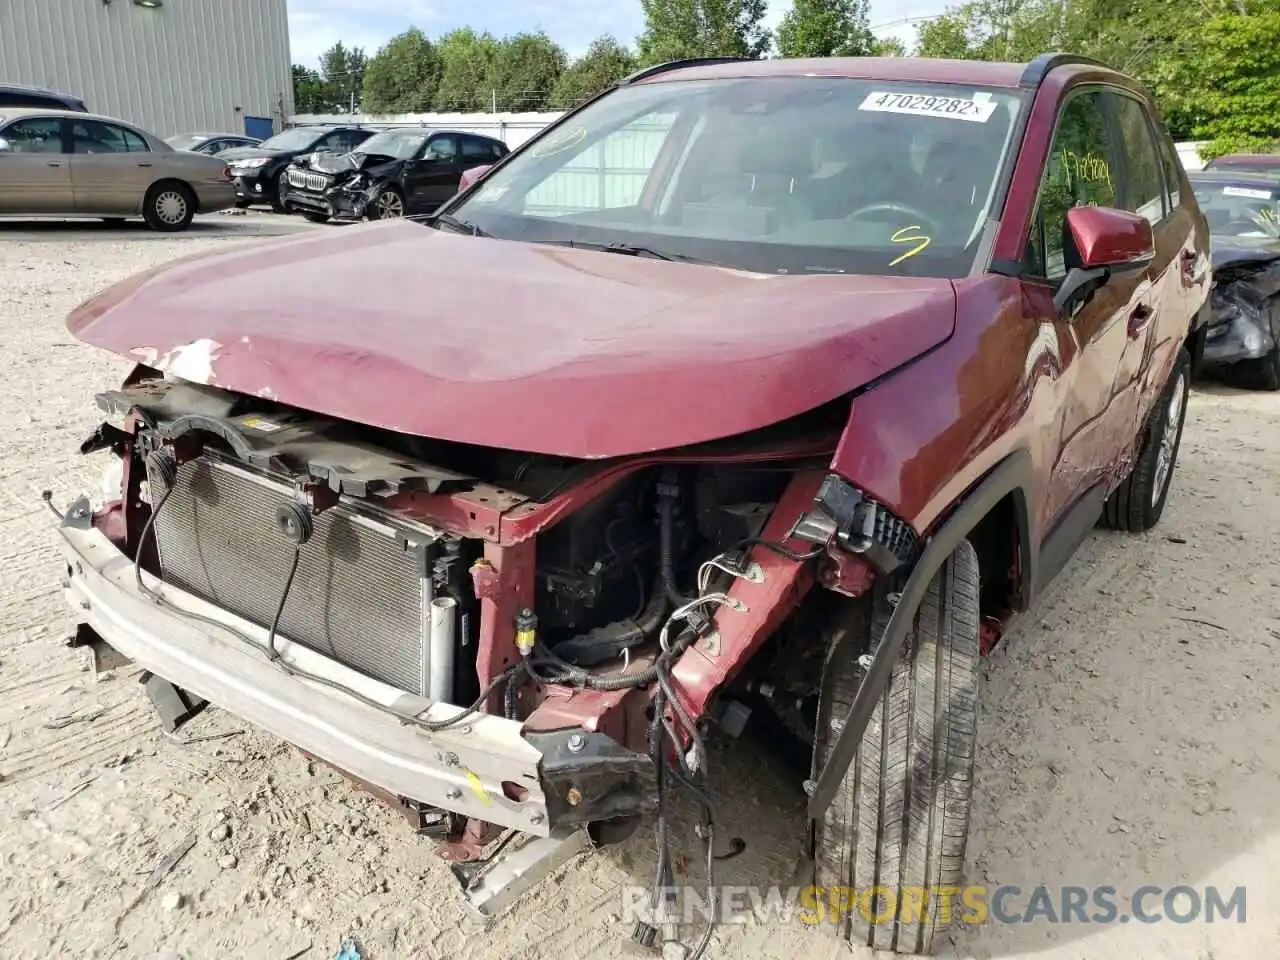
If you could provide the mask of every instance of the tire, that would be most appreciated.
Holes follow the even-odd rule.
[[[1186,404],[1190,389],[1190,359],[1185,349],[1180,351],[1166,385],[1150,415],[1139,455],[1130,473],[1105,503],[1101,524],[1111,529],[1139,533],[1152,529],[1161,518],[1172,482],[1186,414]]]
[[[1275,391],[1280,390],[1280,348],[1276,348],[1262,358],[1239,364],[1243,375],[1239,378],[1241,383],[1253,389],[1268,391]]]
[[[405,216],[405,201],[400,192],[393,187],[386,187],[370,203],[366,211],[366,216],[371,220],[391,219]]]
[[[270,206],[274,212],[282,214],[289,212],[287,197],[288,186],[282,171],[272,180],[271,189]]]
[[[143,217],[152,229],[163,232],[178,232],[187,229],[195,215],[196,201],[195,196],[187,185],[179,181],[159,181],[148,190],[143,203]]]
[[[930,584],[881,702],[877,705],[857,753],[830,807],[815,827],[815,883],[824,888],[853,887],[859,900],[835,922],[840,936],[852,942],[902,953],[929,954],[944,926],[935,900],[914,899],[925,906],[924,917],[909,908],[916,891],[961,885],[969,824],[976,734],[980,620],[978,563],[972,544],[963,541]],[[856,659],[871,637],[881,636],[892,609],[878,586],[869,600],[861,601],[835,632],[824,671],[815,738],[815,774],[825,760],[864,674]],[[876,897],[864,902],[864,892],[880,887]]]
[[[249,209],[251,205],[250,201],[245,200],[241,200],[237,199],[234,203],[234,207],[237,209]]]
[[[302,214],[305,220],[313,223],[317,223],[321,224],[329,222],[330,218],[328,214],[307,211]]]

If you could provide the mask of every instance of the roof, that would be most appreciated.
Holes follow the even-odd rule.
[[[1264,185],[1271,189],[1276,189],[1277,181],[1274,174],[1261,173],[1249,171],[1237,171],[1229,169],[1210,169],[1212,170],[1189,171],[1187,175],[1189,180],[1196,182],[1234,184],[1255,184]]]
[[[695,61],[682,68],[678,63],[649,74],[641,73],[634,81],[640,83],[761,77],[824,77],[965,84],[1016,89],[1022,84],[1031,66],[1046,68],[1071,65],[1073,61],[1046,59],[1047,55],[1029,64],[927,58],[869,57],[752,60]],[[1082,64],[1092,69],[1105,69],[1101,64]]]
[[[1229,165],[1240,163],[1256,164],[1260,163],[1270,166],[1280,167],[1280,154],[1228,154],[1212,159],[1209,163]]]
[[[29,115],[61,117],[82,121],[87,119],[122,125],[137,129],[141,129],[135,124],[112,117],[73,110],[36,107],[0,107],[0,112],[7,120]]]
[[[72,94],[50,88],[26,84],[7,82],[0,82],[0,90],[56,96],[60,98],[69,98],[79,100],[80,98]]]

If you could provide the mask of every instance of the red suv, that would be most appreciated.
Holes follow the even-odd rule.
[[[1158,522],[1170,490],[1210,281],[1206,224],[1150,98],[1135,82],[1099,64],[1054,54],[1023,65],[896,59],[695,61],[647,69],[556,122],[426,220],[405,219],[280,240],[271,251],[225,249],[137,276],[77,308],[68,324],[75,336],[137,362],[125,385],[98,398],[112,418],[82,448],[110,451],[119,499],[72,504],[58,529],[81,643],[140,661],[163,719],[175,726],[207,698],[389,795],[465,874],[467,897],[484,913],[584,843],[622,838],[673,789],[703,801],[719,786],[707,738],[747,732],[759,716],[801,745],[820,901],[844,937],[901,952],[929,951],[947,914],[937,908],[962,877],[973,776],[979,657],[1049,582],[1095,525],[1142,532]],[[646,944],[681,935],[657,916],[635,930]],[[534,838],[488,861],[505,828]],[[708,868],[717,833],[707,804]]]

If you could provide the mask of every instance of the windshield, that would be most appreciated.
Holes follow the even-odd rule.
[[[788,77],[648,83],[619,89],[532,142],[447,212],[495,237],[545,243],[624,244],[675,257],[704,260],[767,273],[847,273],[958,277],[969,273],[997,186],[998,173],[1009,158],[1015,116],[1022,107],[1021,94],[963,86],[833,78]]]
[[[1280,238],[1280,183],[1273,185],[1263,181],[1259,183],[1234,183],[1208,182],[1193,178],[1191,182],[1199,205],[1207,220],[1212,234],[1220,236],[1264,238]]]
[[[372,155],[390,156],[400,160],[410,159],[419,152],[427,138],[427,134],[410,134],[395,132],[385,132],[373,136],[355,148],[354,153]]]
[[[175,150],[191,150],[195,147],[207,141],[208,137],[201,135],[180,135],[167,138],[164,142]]]
[[[315,129],[295,128],[275,135],[260,143],[260,147],[267,150],[282,151],[304,150],[329,131],[322,129]]]

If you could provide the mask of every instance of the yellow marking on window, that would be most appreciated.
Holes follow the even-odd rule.
[[[921,252],[929,246],[932,238],[919,233],[912,233],[922,230],[921,225],[911,225],[898,230],[890,238],[892,243],[917,243],[915,247],[898,256],[889,263],[890,267],[895,266],[905,260]]]

